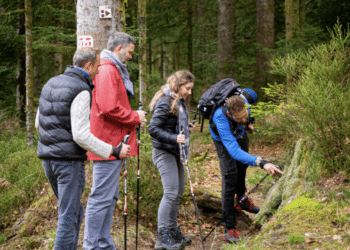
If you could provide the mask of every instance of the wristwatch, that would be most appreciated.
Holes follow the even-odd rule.
[[[262,160],[262,158],[261,157],[257,157],[255,161],[256,166],[260,166],[260,164]]]

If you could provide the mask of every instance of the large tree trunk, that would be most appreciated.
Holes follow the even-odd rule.
[[[236,34],[235,11],[236,0],[219,0],[218,23],[218,78],[219,80],[230,77],[234,77],[235,70],[234,69],[236,62],[236,51],[235,40]]]
[[[256,64],[255,85],[255,89],[259,90],[267,85],[268,79],[268,74],[267,72],[269,68],[268,64],[271,58],[269,54],[263,51],[264,48],[269,49],[273,49],[274,45],[274,0],[257,0],[257,35],[256,40],[258,45],[256,57]]]
[[[34,109],[33,105],[34,93],[34,81],[33,76],[34,72],[33,67],[33,54],[32,45],[33,41],[32,32],[32,18],[33,20],[32,11],[32,0],[25,0],[25,16],[26,38],[26,116],[27,138],[27,144],[30,146],[34,146]]]
[[[121,0],[77,0],[77,41],[78,47],[83,47],[79,45],[79,39],[83,36],[91,36],[93,39],[93,47],[97,48],[101,50],[105,49],[107,45],[108,40],[111,33],[116,31],[125,32],[125,2],[127,1]],[[100,13],[99,6],[111,6],[111,18],[100,18]]]
[[[139,88],[140,96],[140,100],[139,100],[143,107],[144,107],[146,102],[146,98],[147,74],[147,57],[146,52],[147,42],[146,31],[147,27],[146,22],[146,0],[138,0],[138,17],[139,37],[140,37],[139,44],[139,80],[140,84]]]
[[[296,33],[301,30],[304,26],[305,18],[305,0],[285,0],[285,8],[286,30],[286,39],[289,40],[293,38],[296,38]]]

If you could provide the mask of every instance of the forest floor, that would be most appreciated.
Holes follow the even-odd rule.
[[[221,216],[220,206],[221,196],[221,176],[219,168],[219,163],[213,142],[206,139],[194,139],[191,145],[191,155],[196,156],[207,152],[204,160],[196,162],[197,168],[190,165],[192,182],[194,187],[197,205],[202,205],[198,208],[203,238],[219,223]],[[57,224],[57,200],[52,194],[51,189],[47,183],[40,197],[49,197],[43,200],[43,205],[38,204],[33,212],[33,227],[26,227],[25,232],[13,234],[0,246],[0,250],[25,249],[52,250],[54,243],[55,231]],[[192,240],[192,245],[185,248],[189,250],[203,249],[192,200],[187,198],[180,206],[178,219],[182,232]],[[251,135],[250,150],[251,154],[260,156],[275,163],[282,163],[287,151],[283,142],[276,141],[267,143]],[[154,249],[155,242],[157,237],[156,226],[146,221],[140,215],[138,241],[138,249]],[[237,228],[246,240],[255,238],[259,231],[251,224],[256,215],[244,212],[237,212]],[[117,249],[124,249],[124,217],[120,209],[115,209],[111,232]],[[224,249],[237,249],[223,241],[224,227],[219,225],[204,242],[205,248],[213,250]],[[269,177],[249,196],[258,207],[263,204],[265,196],[276,180]],[[260,179],[267,173],[259,168],[249,167],[246,180],[248,190],[255,186]],[[128,214],[128,236],[127,241],[128,249],[135,249],[135,215]],[[204,196],[209,196],[219,209],[213,209],[203,206],[203,200]],[[86,185],[91,187],[92,175],[91,165],[86,165]],[[80,232],[78,249],[82,249],[84,220]],[[350,249],[346,246],[345,248],[312,248],[304,247],[298,249]],[[88,193],[84,192],[82,199],[85,208],[88,197]],[[336,181],[336,175],[333,179],[326,180],[328,187]],[[296,248],[273,247],[265,249],[296,249]],[[120,198],[116,205],[121,208],[124,202]],[[186,185],[189,185],[187,173],[185,173]],[[242,249],[255,249],[255,247],[246,247]],[[123,182],[122,175],[119,182]],[[202,134],[197,138],[203,138]],[[336,188],[335,184],[330,188]]]
[[[40,197],[45,197],[47,193],[51,193],[50,198],[46,201],[44,206],[38,206],[33,213],[40,217],[40,223],[35,222],[32,227],[27,228],[27,232],[21,236],[18,234],[12,234],[4,244],[0,245],[0,250],[11,249],[53,249],[54,236],[57,223],[57,200],[52,195],[51,189],[47,183]],[[192,155],[199,155],[207,152],[207,157],[196,165],[200,165],[201,173],[190,166],[192,179],[197,203],[201,198],[203,192],[213,198],[220,207],[221,199],[221,176],[219,168],[219,163],[213,142],[210,140],[203,140],[199,139],[193,141],[191,145],[192,151]],[[188,199],[180,206],[178,219],[183,233],[192,240],[192,245],[185,248],[188,249],[203,249],[202,245],[192,200]],[[153,249],[157,237],[156,226],[144,221],[140,217],[138,240],[138,249]],[[213,209],[198,209],[203,238],[215,227],[221,219],[221,211]],[[123,214],[116,209],[114,215],[111,232],[118,249],[124,249],[124,219]],[[230,244],[223,242],[224,227],[220,225],[211,234],[204,243],[206,249],[223,249]],[[261,156],[265,159],[274,160],[279,152],[277,149],[278,145],[273,144],[273,148],[266,146],[256,146],[259,144],[251,146],[251,154]],[[249,234],[251,230],[250,225],[256,215],[248,213],[242,212],[237,214],[237,230],[244,235]],[[270,180],[262,183],[256,191],[249,195],[258,207],[262,204],[264,195],[272,185]],[[128,215],[128,249],[135,249],[135,215]],[[266,172],[257,168],[249,167],[247,174],[247,179],[251,177],[256,179],[256,172],[263,176]],[[90,165],[86,165],[86,183],[91,186],[92,176],[92,169]],[[79,249],[82,249],[82,242],[83,236],[84,220],[80,232]],[[85,191],[82,199],[84,207],[86,206],[87,196]],[[246,183],[249,190],[257,183],[258,179],[253,184]],[[116,206],[120,206],[124,203],[120,198]],[[185,173],[186,185],[189,185],[187,173]],[[119,182],[123,182],[122,175]]]

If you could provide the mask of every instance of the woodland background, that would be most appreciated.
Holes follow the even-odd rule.
[[[219,80],[228,77],[236,79],[242,86],[254,89],[259,94],[259,104],[251,110],[257,121],[256,127],[262,132],[257,137],[258,145],[266,145],[275,150],[278,143],[282,142],[288,155],[300,137],[304,140],[302,152],[308,159],[298,176],[315,184],[324,179],[344,174],[343,180],[349,179],[350,161],[350,65],[350,35],[349,31],[350,15],[350,2],[346,0],[221,0],[217,1],[209,0],[138,0],[79,0],[75,1],[31,0],[0,0],[0,141],[0,244],[14,234],[9,230],[17,220],[40,195],[46,181],[40,161],[36,156],[37,133],[34,129],[33,122],[42,86],[52,77],[61,73],[72,63],[72,57],[77,47],[77,36],[83,31],[77,25],[86,18],[80,14],[80,6],[92,6],[90,12],[96,11],[98,5],[117,5],[115,29],[129,33],[138,40],[133,60],[127,65],[137,94],[130,101],[134,110],[138,108],[141,81],[141,97],[145,110],[151,98],[170,74],[177,70],[189,69],[196,78],[190,105],[194,111],[199,98],[204,91]],[[143,172],[142,190],[148,196],[141,203],[148,224],[156,225],[156,210],[148,205],[157,203],[161,197],[160,183],[152,169],[150,137],[145,132],[142,136],[142,157],[147,171]],[[350,211],[343,213],[336,222],[329,223],[343,229],[349,240]],[[350,205],[350,193],[347,188],[339,187],[345,198],[339,204],[337,195],[327,191],[331,200],[344,209]],[[205,145],[212,141],[207,131],[193,135],[193,145]],[[204,163],[197,163],[193,158],[192,163],[199,169],[198,182],[205,173]],[[314,198],[318,197],[319,189],[307,187],[303,192]],[[39,220],[31,224],[34,234],[41,234],[35,231],[39,224]],[[22,231],[21,236],[30,238],[26,230]],[[108,32],[101,30],[100,35],[108,36]],[[132,203],[127,206],[133,211],[135,207]],[[206,157],[204,152],[194,152],[203,155],[202,160]],[[137,184],[130,180],[132,188]],[[85,193],[90,193],[88,184]],[[281,164],[287,164],[288,157]]]

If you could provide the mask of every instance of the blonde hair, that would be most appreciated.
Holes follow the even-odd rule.
[[[174,101],[172,98],[171,103],[171,107],[169,111],[171,113],[175,115],[178,115],[177,110],[177,104],[179,100],[182,96],[178,95],[180,88],[184,85],[195,81],[195,76],[194,78],[193,74],[188,71],[177,71],[168,77],[167,80],[166,84],[162,85],[160,90],[157,91],[152,100],[149,106],[151,111],[153,111],[153,109],[158,100],[164,95],[163,89],[166,87],[170,87],[171,91],[172,91],[176,94]]]

